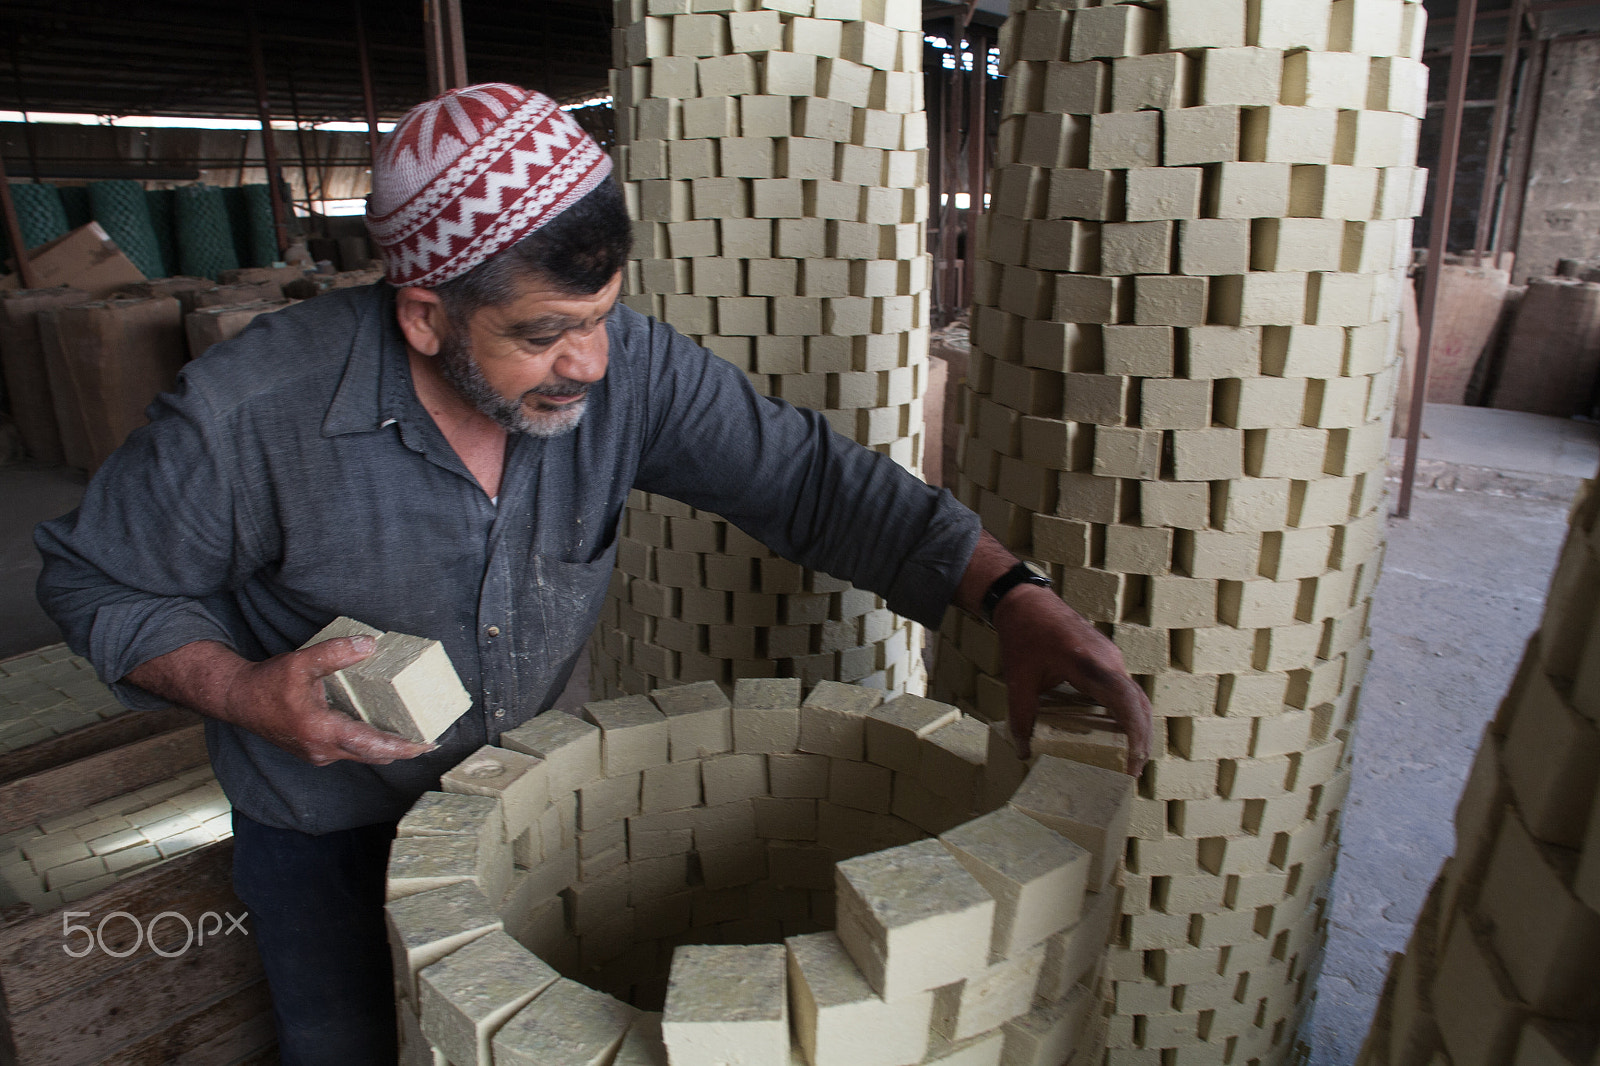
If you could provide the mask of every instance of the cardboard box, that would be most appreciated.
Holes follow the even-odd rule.
[[[145,276],[122,252],[98,223],[91,222],[30,252],[28,257],[36,280],[35,289],[69,285],[97,299],[108,295],[121,286],[146,280]],[[22,288],[19,276],[13,273],[0,278],[0,289]]]

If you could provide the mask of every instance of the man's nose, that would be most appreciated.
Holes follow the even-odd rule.
[[[586,383],[598,381],[605,375],[608,363],[608,331],[603,326],[586,332],[569,334],[560,357],[555,367],[556,372],[567,379]]]

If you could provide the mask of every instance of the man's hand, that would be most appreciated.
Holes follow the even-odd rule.
[[[1027,759],[1041,695],[1065,681],[1109,712],[1127,738],[1127,772],[1137,777],[1151,754],[1152,709],[1144,690],[1127,674],[1122,655],[1115,645],[1047,588],[1024,584],[1006,595],[993,613],[1007,686],[1010,726],[1020,754]]]
[[[297,757],[320,767],[344,759],[378,766],[433,751],[436,745],[414,743],[350,718],[328,707],[321,679],[365,659],[373,650],[372,637],[338,638],[258,662],[244,660],[222,644],[198,641],[143,664],[128,674],[126,680],[173,702],[250,731]]]
[[[1000,642],[1003,668],[1008,689],[1009,722],[1020,754],[1026,759],[1031,753],[1031,740],[1041,695],[1065,682],[1108,711],[1128,740],[1127,771],[1137,777],[1150,755],[1153,711],[1144,691],[1126,672],[1123,656],[1112,642],[1050,590],[1025,583],[1003,596],[992,617]],[[988,586],[1017,562],[1016,557],[985,531],[980,538],[957,592],[956,603],[964,610],[976,615]]]

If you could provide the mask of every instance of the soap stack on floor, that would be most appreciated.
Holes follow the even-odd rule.
[[[1456,814],[1456,852],[1441,869],[1404,954],[1395,956],[1360,1066],[1596,1066],[1600,1061],[1600,723],[1600,496],[1591,481],[1573,511],[1572,526],[1552,583],[1540,630],[1529,642],[1523,662],[1479,750]]]
[[[63,815],[0,836],[0,906],[20,900],[41,913],[90,896],[128,876],[185,853],[231,837],[231,808],[209,766],[200,766],[172,778],[96,804],[81,811]]]
[[[274,1055],[271,1006],[255,946],[246,926],[225,925],[223,917],[247,912],[231,889],[231,809],[207,762],[203,725],[197,715],[174,707],[125,714],[88,663],[58,645],[0,662],[0,720],[22,721],[24,728],[7,732],[0,756],[0,1005],[0,1059],[28,1066],[51,1064],[190,1062],[255,1062]]]
[[[944,704],[832,682],[819,683],[803,701],[797,678],[738,681],[731,700],[711,682],[588,704],[584,720],[551,711],[459,763],[402,821],[389,863],[387,911],[395,963],[404,1063],[461,1066],[665,1066],[726,1064],[830,1066],[1091,1066],[1104,1057],[1103,971],[1106,946],[1118,909],[1118,877],[1135,782],[1114,770],[1039,754],[1031,767],[1018,762],[1002,734]]]
[[[56,645],[0,662],[0,752],[12,751],[68,731],[116,716],[125,711],[95,675],[89,663],[73,655],[64,645]]]
[[[670,324],[746,372],[758,391],[821,412],[834,430],[920,470],[928,331],[926,120],[923,108],[921,9],[916,0],[761,0],[748,4],[617,0],[617,167],[638,225],[624,303]],[[594,693],[611,696],[672,683],[776,675],[855,682],[892,690],[923,692],[921,629],[889,612],[875,595],[787,562],[720,518],[661,496],[631,499],[618,548],[619,575],[593,644]]]
[[[209,767],[200,765],[71,811],[51,810],[38,821],[18,826],[17,809],[8,810],[0,835],[0,908],[24,901],[40,914],[89,896],[130,875],[178,855],[231,836],[231,809]],[[91,665],[59,644],[0,662],[0,752],[26,759],[29,747],[123,715],[125,710],[96,676]],[[0,766],[0,782],[7,783]]]
[[[1162,7],[1046,1],[1016,5],[1002,35],[1002,66],[1008,77],[981,275],[976,278],[973,369],[965,401],[957,493],[1016,552],[1046,565],[1064,598],[1110,634],[1150,693],[1158,716],[1156,753],[1134,815],[1109,1062],[1283,1063],[1311,1004],[1342,805],[1349,783],[1348,744],[1368,649],[1368,606],[1383,554],[1383,462],[1395,385],[1398,291],[1425,174],[1413,166],[1426,72],[1420,61],[1423,6],[1400,0],[1173,0]],[[954,614],[941,631],[935,693],[992,719],[1004,715],[1005,691],[994,633]]]

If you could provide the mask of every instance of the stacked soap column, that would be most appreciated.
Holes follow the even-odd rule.
[[[745,371],[759,392],[823,412],[834,429],[914,470],[920,469],[928,321],[926,122],[922,106],[920,8],[910,0],[769,0],[760,4],[625,0],[617,8],[619,167],[637,223],[636,260],[628,267],[625,303],[670,324]],[[717,516],[641,492],[630,502],[619,548],[619,573],[593,648],[596,693],[642,692],[664,684],[779,674],[921,692],[920,629],[888,611],[879,598],[781,559]]]
[[[1441,1051],[1454,1066],[1543,1063],[1591,1066],[1600,1043],[1600,815],[1595,808],[1600,769],[1600,545],[1600,497],[1590,482],[1573,512],[1571,529],[1557,567],[1538,633],[1530,640],[1523,661],[1494,721],[1489,725],[1455,814],[1456,852],[1442,867],[1404,954],[1395,957],[1372,1031],[1359,1060],[1365,1066],[1431,1062]]]
[[[1397,291],[1424,176],[1413,164],[1425,93],[1421,5],[1392,0],[1173,0],[1160,10],[1126,3],[1077,9],[1051,0],[1017,9],[1002,34],[1006,97],[973,324],[974,370],[965,399],[958,494],[1011,549],[1046,566],[1062,596],[1111,636],[1151,696],[1157,717],[1155,760],[1143,782],[1130,851],[1111,1043],[1114,1063],[1176,1061],[1283,1062],[1311,1001],[1348,774],[1348,740],[1368,650],[1368,609],[1382,554],[1385,440],[1396,380]],[[934,691],[994,719],[1006,710],[993,631],[954,615],[942,630]]]

